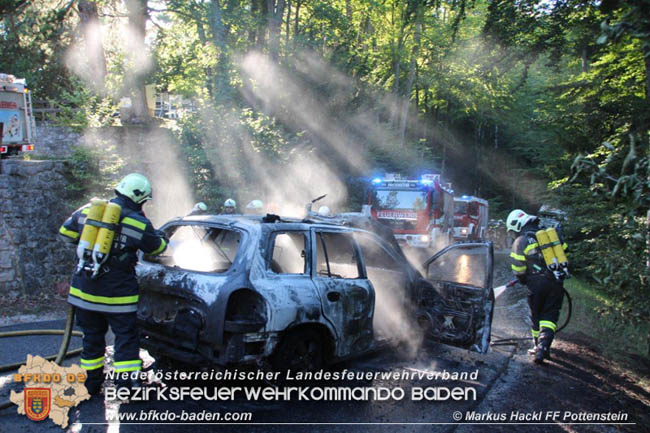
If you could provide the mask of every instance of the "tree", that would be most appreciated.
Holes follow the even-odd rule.
[[[131,95],[131,108],[126,116],[123,116],[123,121],[134,124],[147,124],[151,122],[151,117],[147,103],[145,88],[145,83],[149,68],[149,64],[146,59],[147,55],[147,49],[145,44],[146,30],[146,26],[148,17],[147,6],[148,0],[125,0],[128,12],[128,23],[129,25],[132,50],[130,53],[131,66],[127,71],[124,78]]]

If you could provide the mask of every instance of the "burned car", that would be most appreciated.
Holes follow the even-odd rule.
[[[142,258],[136,269],[141,288],[138,315],[141,332],[141,345],[152,354],[196,365],[224,365],[252,363],[283,369],[310,370],[331,362],[359,355],[385,344],[406,347],[415,350],[426,341],[442,342],[485,353],[488,349],[494,299],[492,291],[492,245],[488,242],[454,244],[442,250],[424,264],[426,275],[422,275],[404,256],[389,232],[377,229],[376,224],[362,218],[349,218],[325,220],[223,215],[219,216],[191,216],[170,221],[162,227],[170,240],[169,248],[162,256]]]

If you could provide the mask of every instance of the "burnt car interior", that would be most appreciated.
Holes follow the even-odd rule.
[[[319,232],[316,235],[316,271],[317,275],[331,278],[346,279],[358,279],[361,275],[360,265],[353,239],[349,233]]]
[[[270,264],[270,269],[277,274],[307,274],[309,271],[307,266],[306,241],[307,233],[295,231],[296,232],[278,232],[273,234],[272,239],[272,252]]]
[[[169,238],[169,247],[162,256],[147,256],[147,260],[169,266],[191,271],[214,273],[222,273],[227,271],[232,264],[239,248],[241,234],[237,231],[219,227],[201,225],[176,225],[168,228],[166,233]]]
[[[418,318],[422,326],[427,328],[431,336],[436,340],[483,352],[487,351],[494,301],[492,286],[492,264],[493,256],[491,244],[486,242],[454,244],[442,250],[425,263],[426,276],[438,295],[428,303],[430,308]]]

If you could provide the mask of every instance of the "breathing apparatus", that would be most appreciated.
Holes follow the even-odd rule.
[[[79,258],[76,273],[84,271],[91,272],[91,278],[96,278],[99,272],[101,267],[109,257],[116,229],[119,227],[119,221],[121,212],[121,208],[118,204],[99,199],[92,199],[86,218],[77,248],[77,257]]]
[[[540,249],[547,267],[554,275],[556,279],[560,280],[569,276],[568,265],[568,260],[565,253],[555,228],[550,228],[538,230],[535,234]]]
[[[556,279],[560,280],[569,276],[568,265],[568,261],[563,247],[556,230],[554,227],[543,229],[534,232],[538,246],[542,253],[546,267],[552,272]],[[510,231],[520,232],[525,225],[538,219],[535,215],[530,215],[519,209],[515,209],[507,216],[507,230]]]

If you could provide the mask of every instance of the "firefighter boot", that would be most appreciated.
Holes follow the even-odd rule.
[[[531,355],[535,355],[537,351],[538,339],[537,337],[533,337],[534,339],[534,344],[532,348],[528,349],[528,354]]]
[[[103,368],[92,370],[87,370],[87,378],[84,384],[87,390],[90,395],[95,395],[99,394],[104,380]]]
[[[550,359],[550,349],[554,336],[554,332],[549,328],[543,328],[540,334],[539,338],[539,342],[537,346],[537,351],[535,354],[534,362],[538,364],[542,364],[545,360]]]

